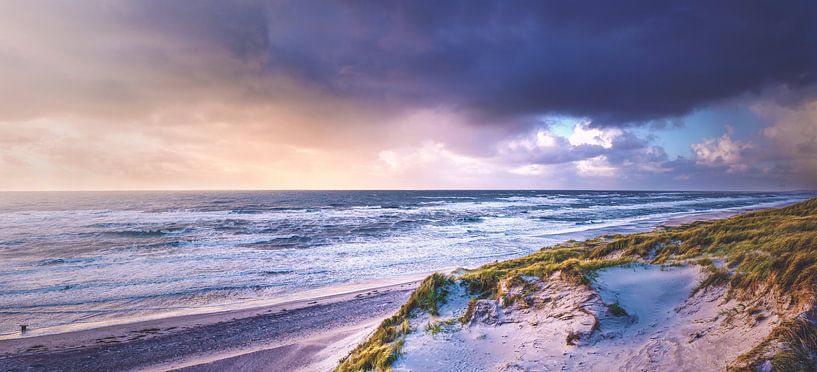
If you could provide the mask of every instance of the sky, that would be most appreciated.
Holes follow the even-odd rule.
[[[817,1],[722,1],[423,1],[202,0],[76,1],[0,1],[0,190],[276,189],[624,189],[647,190],[778,190],[817,189]]]

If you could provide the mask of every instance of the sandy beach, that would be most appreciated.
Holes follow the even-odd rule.
[[[316,298],[298,300],[259,308],[173,317],[65,333],[4,340],[0,340],[0,370],[22,371],[59,370],[69,371],[92,370],[168,370],[179,369],[195,371],[238,370],[331,370],[340,358],[362,339],[385,317],[397,310],[417,284],[416,280]]]

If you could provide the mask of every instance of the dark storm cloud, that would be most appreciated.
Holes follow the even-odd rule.
[[[374,104],[413,105],[450,105],[474,114],[476,122],[492,122],[547,113],[568,114],[593,118],[594,125],[615,125],[681,116],[690,110],[712,102],[771,87],[785,86],[792,91],[815,84],[817,73],[817,2],[703,1],[681,2],[636,1],[380,1],[327,2],[305,1],[155,3],[146,20],[191,36],[206,38],[243,57],[262,60],[267,73],[292,75],[311,87]]]

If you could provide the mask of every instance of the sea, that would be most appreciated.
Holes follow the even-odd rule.
[[[571,239],[584,239],[606,234],[646,231],[671,218],[718,212],[733,212],[784,205],[814,197],[814,193],[654,192],[592,191],[245,191],[197,192],[0,192],[0,338],[20,337],[19,325],[27,324],[35,335],[166,316],[251,306],[292,297],[302,293],[328,293],[335,288],[463,267],[469,268],[499,260],[517,257]]]

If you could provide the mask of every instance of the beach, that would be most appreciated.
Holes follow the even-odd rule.
[[[193,370],[198,371],[237,370],[329,370],[386,317],[397,310],[417,284],[417,280],[404,283],[370,288],[346,293],[311,299],[304,299],[259,308],[173,317],[72,332],[5,340],[0,340],[0,370],[49,370],[79,371],[84,370]]]

